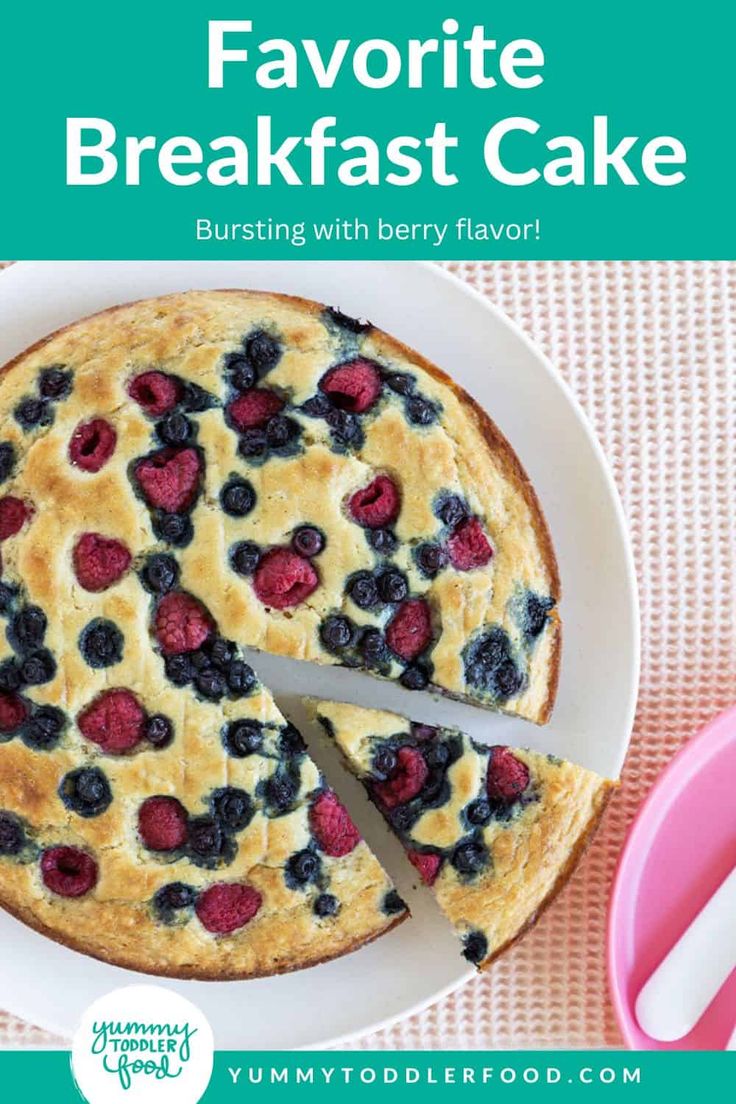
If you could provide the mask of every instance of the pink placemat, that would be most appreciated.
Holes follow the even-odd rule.
[[[621,790],[610,807],[603,829],[567,888],[534,931],[483,976],[428,1010],[354,1044],[364,1049],[618,1046],[621,1042],[607,993],[604,950],[606,905],[614,867],[627,827],[657,775],[678,748],[703,722],[736,699],[736,510],[736,263],[614,262],[501,262],[448,265],[509,314],[550,357],[580,399],[611,463],[632,532],[640,589],[643,636],[642,682],[635,730]],[[0,1046],[53,1045],[53,1038],[0,1012]]]

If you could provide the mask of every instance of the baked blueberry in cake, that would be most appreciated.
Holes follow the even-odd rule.
[[[613,784],[586,770],[554,757],[522,749],[479,744],[457,730],[415,724],[395,714],[333,702],[310,701],[310,709],[337,744],[352,772],[363,782],[370,797],[402,843],[421,880],[429,887],[462,941],[464,957],[482,969],[531,926],[568,877],[598,823]]]

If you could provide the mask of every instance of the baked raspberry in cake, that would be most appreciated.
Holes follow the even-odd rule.
[[[396,714],[333,702],[309,701],[309,708],[341,750],[349,769],[363,782],[369,795],[403,845],[422,882],[432,888],[438,902],[461,939],[465,958],[482,969],[529,928],[566,880],[599,821],[613,785],[590,771],[551,756],[516,748],[481,745],[459,731],[412,723]]]

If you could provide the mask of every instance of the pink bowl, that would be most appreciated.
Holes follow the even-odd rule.
[[[670,1043],[659,1043],[641,1031],[634,1015],[635,999],[645,981],[736,863],[736,706],[719,715],[686,744],[661,775],[632,825],[618,866],[609,909],[608,940],[609,982],[617,1018],[626,1043],[633,1049],[689,1050],[724,1049],[736,1022],[736,969],[731,975],[696,1027],[683,1039]]]

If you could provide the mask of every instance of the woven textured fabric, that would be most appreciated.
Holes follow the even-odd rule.
[[[736,263],[614,262],[507,262],[448,265],[512,317],[549,356],[580,399],[612,467],[631,529],[639,581],[643,635],[642,679],[635,729],[621,789],[610,806],[604,825],[570,884],[532,932],[485,975],[424,1012],[356,1042],[355,1047],[380,1049],[447,1048],[601,1047],[621,1044],[608,997],[605,970],[605,918],[611,879],[627,827],[661,769],[696,728],[736,699],[736,423]],[[0,1045],[52,1045],[52,1038],[0,1012]]]

